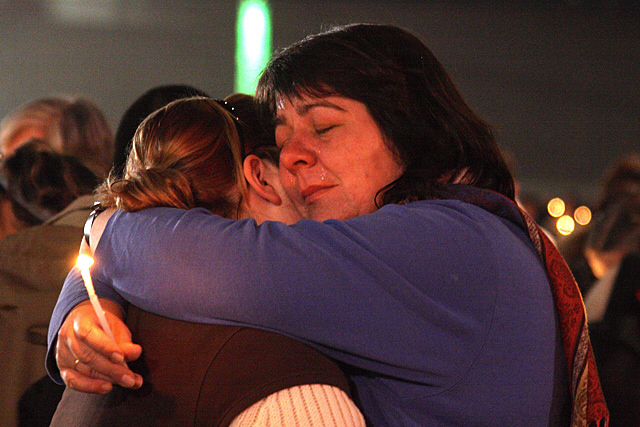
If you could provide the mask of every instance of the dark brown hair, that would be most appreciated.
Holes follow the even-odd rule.
[[[92,194],[99,181],[95,174],[73,157],[54,152],[48,144],[39,140],[31,140],[21,146],[11,155],[4,160],[0,167],[0,196],[9,199],[16,218],[26,225],[38,225],[62,210],[77,198],[82,195]]]
[[[269,64],[259,80],[256,97],[265,116],[269,118],[274,116],[279,101],[302,94],[317,97],[336,95],[362,102],[366,107],[405,169],[402,176],[383,190],[382,203],[400,203],[421,199],[438,198],[443,184],[450,182],[459,182],[500,192],[513,200],[514,196],[513,179],[495,141],[490,128],[465,102],[443,67],[422,41],[408,31],[391,25],[353,24],[308,37],[283,50]]]

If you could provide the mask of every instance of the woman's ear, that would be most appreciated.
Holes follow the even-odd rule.
[[[264,161],[255,155],[248,155],[243,162],[243,169],[245,177],[249,185],[251,190],[255,191],[260,197],[275,205],[279,205],[283,202],[272,183],[273,179],[278,179],[278,171],[276,166]]]

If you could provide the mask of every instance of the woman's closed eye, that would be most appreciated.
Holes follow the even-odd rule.
[[[338,125],[331,125],[329,126],[324,126],[316,127],[315,132],[318,135],[323,135],[334,129],[338,127]]]

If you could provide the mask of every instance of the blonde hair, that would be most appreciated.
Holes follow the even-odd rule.
[[[58,153],[72,156],[78,159],[100,177],[105,177],[111,168],[113,155],[113,134],[105,117],[102,112],[92,101],[79,97],[51,97],[39,99],[27,104],[11,113],[0,122],[0,147],[4,155],[8,155],[30,138],[19,138],[30,130],[36,131],[38,138],[44,140]]]
[[[219,215],[231,217],[236,213],[246,184],[242,174],[242,157],[239,137],[236,125],[236,119],[214,100],[202,96],[174,101],[153,113],[140,124],[133,139],[132,148],[127,160],[123,179],[112,176],[96,190],[99,200],[107,207],[114,206],[127,211],[136,211],[146,208],[164,206],[188,209],[196,207],[204,207]]]

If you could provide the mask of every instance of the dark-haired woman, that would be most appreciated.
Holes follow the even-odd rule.
[[[105,270],[123,274],[102,290],[112,295],[116,290],[130,301],[156,312],[204,322],[234,321],[265,327],[300,338],[344,364],[366,419],[372,425],[554,425],[606,423],[607,415],[585,329],[584,307],[576,285],[556,249],[514,203],[513,180],[488,127],[464,101],[439,62],[416,36],[393,25],[352,24],[306,38],[277,54],[262,75],[256,94],[272,124],[280,155],[280,173],[285,190],[306,219],[290,226],[278,223],[229,222],[212,215],[164,210],[114,214],[105,230],[103,254],[124,246],[129,270],[121,271],[110,255]],[[163,260],[177,247],[188,252],[188,262],[148,260],[142,248],[151,248]],[[106,358],[122,350],[95,339],[82,348]],[[107,363],[103,378],[118,383],[125,370]],[[54,331],[75,302],[66,298],[52,324]],[[58,365],[65,369],[74,362],[63,352],[58,353]],[[187,289],[181,296],[172,290],[178,280]],[[93,387],[101,382],[84,377],[81,386]],[[81,286],[76,276],[68,282],[74,289]],[[65,324],[76,320],[72,311]]]

